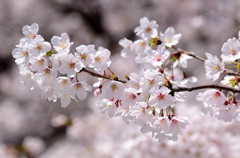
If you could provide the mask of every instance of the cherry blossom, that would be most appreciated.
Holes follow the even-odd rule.
[[[163,43],[168,47],[171,47],[178,44],[179,41],[182,36],[181,34],[175,34],[175,31],[173,27],[168,27],[163,35],[163,33],[160,33],[160,38]]]
[[[220,72],[221,74],[224,70],[224,63],[220,61],[217,57],[212,55],[208,53],[206,53],[207,58],[208,58],[205,62],[206,75],[207,79],[213,79],[213,81],[218,79],[220,75]]]
[[[137,35],[145,39],[148,39],[153,38],[157,36],[157,32],[158,24],[156,24],[156,21],[152,20],[154,21],[148,21],[150,20],[146,17],[144,17],[140,19],[140,26],[136,27],[134,30],[134,31],[136,34]]]

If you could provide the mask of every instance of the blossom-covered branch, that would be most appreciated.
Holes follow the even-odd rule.
[[[94,86],[94,96],[103,96],[97,106],[103,113],[107,113],[109,117],[114,117],[121,116],[126,123],[134,123],[141,126],[141,132],[144,133],[150,132],[160,143],[164,138],[176,141],[180,133],[189,123],[187,118],[176,115],[174,108],[176,103],[185,101],[184,93],[173,93],[206,89],[210,89],[197,95],[196,99],[202,102],[206,113],[209,113],[219,119],[228,122],[234,120],[239,114],[239,102],[236,98],[236,93],[240,93],[239,87],[240,53],[240,41],[234,37],[223,44],[221,59],[206,52],[206,60],[194,54],[183,50],[176,47],[182,36],[180,33],[176,34],[173,27],[168,27],[164,33],[157,30],[158,24],[153,20],[144,17],[140,19],[140,25],[133,30],[139,38],[135,41],[124,38],[118,42],[123,48],[120,55],[124,58],[130,58],[139,65],[140,71],[126,75],[127,81],[120,80],[109,67],[112,62],[109,57],[111,53],[107,48],[99,47],[96,49],[94,45],[83,45],[77,46],[75,50],[71,49],[73,44],[70,39],[67,33],[62,33],[61,36],[53,36],[50,42],[45,41],[43,37],[38,34],[39,27],[38,24],[27,25],[23,27],[23,32],[24,36],[16,47],[12,52],[15,61],[19,68],[21,77],[21,82],[32,92],[40,94],[42,98],[54,101],[60,100],[62,108],[68,106],[72,100],[76,101],[85,99]],[[192,58],[195,58],[203,62],[206,72],[206,78],[214,81],[218,79],[223,72],[227,74],[221,82],[222,85],[205,85],[195,87],[191,86],[199,80],[194,76],[189,76],[185,71],[188,65],[187,61]],[[92,76],[96,77],[97,81],[91,86],[87,82],[81,78],[81,72],[85,72]],[[228,93],[226,97],[222,90],[226,90]],[[235,70],[227,70],[230,65]]]

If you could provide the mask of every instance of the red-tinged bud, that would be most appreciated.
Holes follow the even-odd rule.
[[[115,102],[115,106],[118,108],[120,104],[121,104],[119,99]]]
[[[215,91],[215,96],[216,98],[220,96],[221,95],[219,91],[217,91],[216,93]]]
[[[224,101],[224,105],[228,106],[226,105],[228,105],[228,101]]]
[[[153,116],[155,116],[155,110],[154,108],[152,112]]]
[[[236,98],[234,97],[232,102],[233,104],[237,104]]]
[[[164,69],[159,68],[158,71],[158,73],[159,71],[162,75],[164,71],[162,70]]]
[[[228,103],[230,103],[232,99],[233,98],[229,98],[228,101]]]
[[[184,71],[183,74],[184,78],[187,78],[187,75]]]
[[[174,76],[172,74],[171,79],[172,80],[174,81]]]
[[[102,86],[98,87],[94,92],[94,96],[97,96],[101,94],[102,92]]]
[[[114,98],[114,97],[109,100],[113,102]]]

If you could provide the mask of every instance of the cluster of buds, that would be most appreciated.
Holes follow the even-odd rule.
[[[16,62],[19,67],[22,78],[21,82],[32,92],[40,93],[42,98],[55,101],[59,98],[63,107],[66,107],[73,99],[77,101],[77,99],[84,100],[87,96],[87,91],[92,91],[92,86],[88,85],[87,81],[82,81],[79,76],[81,72],[85,72],[99,79],[93,86],[96,88],[93,95],[97,96],[104,92],[107,96],[96,105],[103,113],[107,113],[111,117],[121,116],[126,123],[134,123],[141,126],[141,132],[144,133],[150,132],[159,142],[166,138],[172,140],[176,141],[181,132],[189,123],[187,118],[176,115],[174,106],[178,103],[184,101],[184,94],[181,92],[196,90],[206,88],[215,88],[198,94],[197,100],[202,101],[204,105],[205,112],[209,112],[216,117],[225,121],[230,121],[238,116],[239,111],[238,102],[236,99],[236,93],[240,93],[237,89],[240,74],[228,70],[223,66],[226,64],[234,64],[239,71],[240,65],[238,61],[240,52],[240,41],[234,38],[229,40],[223,45],[222,52],[222,62],[216,56],[206,53],[207,60],[202,59],[193,53],[187,52],[176,47],[182,35],[176,34],[174,28],[170,27],[163,33],[157,31],[158,24],[145,17],[140,20],[140,25],[134,31],[139,38],[135,42],[124,38],[118,42],[123,48],[120,55],[124,58],[130,58],[142,67],[140,72],[126,75],[126,81],[119,79],[109,67],[111,63],[109,57],[111,52],[101,46],[96,50],[94,45],[83,45],[76,47],[76,51],[69,50],[73,44],[66,33],[62,33],[60,37],[56,36],[52,37],[51,44],[44,41],[43,37],[37,34],[39,29],[37,24],[22,27],[24,36],[20,42],[12,52]],[[197,82],[197,77],[188,77],[184,70],[187,66],[187,60],[191,58],[195,58],[205,62],[206,73],[207,79],[217,80],[221,72],[226,72],[235,76],[226,76],[222,82],[225,86],[219,86],[213,85],[188,88],[190,84]],[[227,98],[222,90],[228,91]]]

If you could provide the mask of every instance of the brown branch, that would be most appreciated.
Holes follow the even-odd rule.
[[[174,46],[171,47],[176,51],[178,51],[175,53],[178,53],[185,54],[194,58],[203,62],[204,62],[207,60],[194,54],[186,51],[179,48],[177,48]],[[235,72],[229,69],[225,68],[224,71],[226,74],[236,76],[240,76],[240,73]]]
[[[85,72],[92,76],[105,79],[110,80],[112,80],[123,83],[126,83],[126,81],[121,80],[116,77],[112,78],[114,77],[112,77],[101,75],[97,73],[91,71],[84,68],[81,70],[80,70],[79,74],[81,72]]]
[[[211,88],[215,89],[224,90],[230,91],[234,93],[240,93],[240,90],[238,89],[233,88],[229,87],[222,86],[216,85],[202,85],[204,86],[189,87],[177,87],[169,88],[174,92],[179,92],[188,91],[190,92],[196,90],[206,89]]]

